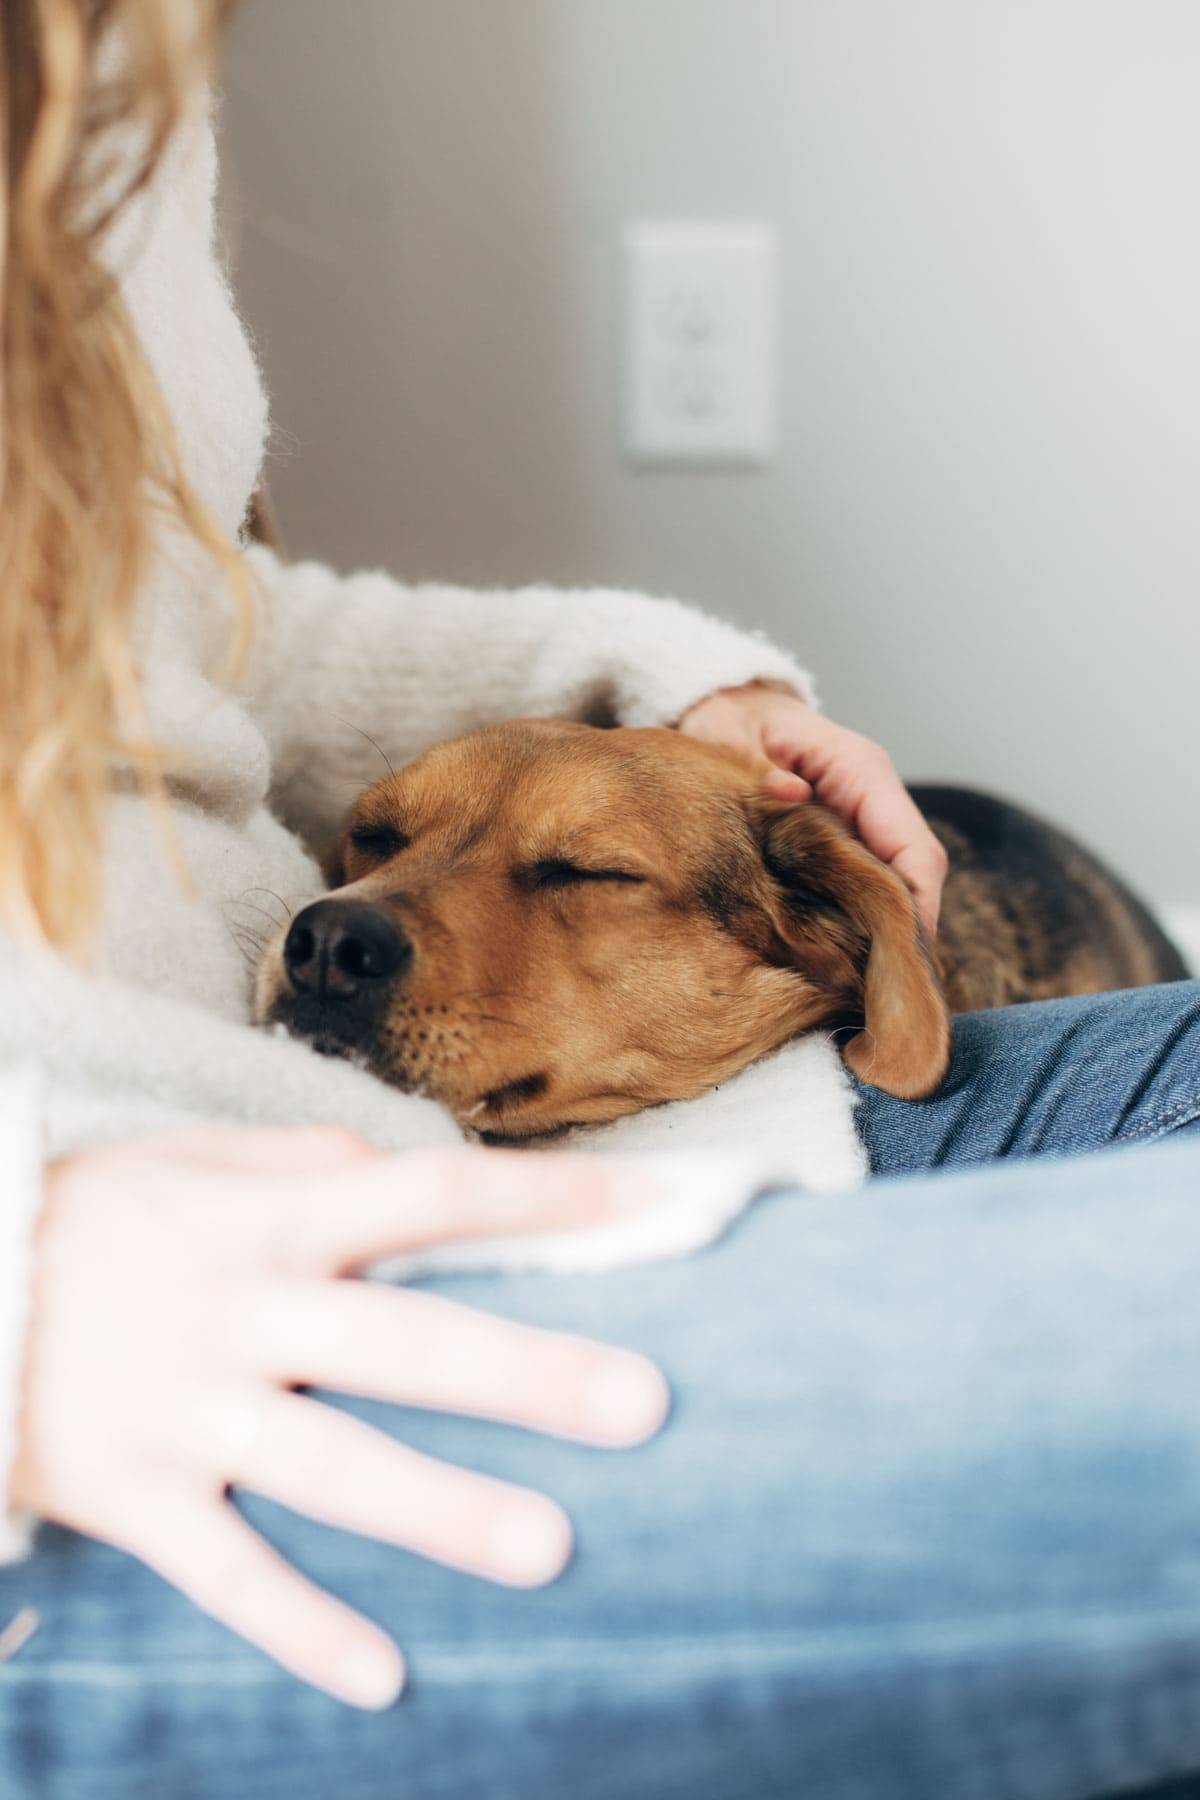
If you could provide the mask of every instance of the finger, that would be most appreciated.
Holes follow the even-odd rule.
[[[925,845],[908,847],[893,857],[891,865],[912,892],[926,937],[931,942],[937,935],[946,867],[944,852],[935,838],[932,848]]]
[[[200,1166],[245,1173],[289,1174],[296,1172],[315,1174],[358,1164],[384,1154],[365,1140],[343,1128],[325,1126],[265,1127],[217,1124],[199,1127],[146,1140],[145,1149],[156,1157],[184,1161]]]
[[[849,795],[859,796],[890,776],[898,781],[891,760],[882,748],[866,737],[837,723],[810,709],[799,723],[793,718],[772,725],[765,731],[772,757],[784,761],[811,783],[821,800],[841,811]]]
[[[848,822],[879,859],[893,867],[912,892],[923,928],[931,941],[936,934],[942,886],[947,866],[945,852],[913,800],[886,753],[870,740],[821,719],[800,752],[801,765],[815,786],[817,797]]]
[[[405,1671],[401,1654],[384,1632],[306,1579],[272,1549],[224,1500],[172,1491],[153,1496],[155,1525],[127,1547],[209,1614],[252,1643],[298,1677],[355,1706],[376,1710],[392,1704],[404,1687]]]
[[[761,724],[752,722],[737,730],[695,733],[697,737],[743,752],[752,763],[762,787],[771,797],[795,803],[811,799],[813,790],[809,783],[795,771],[792,757],[786,749],[766,745]]]
[[[761,753],[763,725],[755,711],[723,697],[716,697],[685,718],[680,725],[682,735],[692,737],[699,741],[722,744],[739,749]]]
[[[947,866],[945,851],[896,773],[889,766],[875,780],[855,807],[852,820],[867,845],[881,860],[891,865],[912,891],[922,922],[931,937],[936,931],[941,892]]]
[[[684,734],[744,752],[755,764],[764,790],[773,797],[796,804],[812,798],[812,787],[795,770],[796,752],[781,742],[769,741],[766,710],[715,699],[680,727]]]
[[[309,1272],[344,1272],[380,1258],[465,1239],[587,1228],[612,1221],[668,1198],[662,1181],[633,1160],[589,1156],[463,1148],[428,1149],[367,1161],[302,1187],[289,1182],[279,1197],[287,1229],[281,1253],[291,1269]]]
[[[795,803],[807,802],[813,798],[813,788],[804,778],[794,772],[785,762],[775,759],[767,765],[763,773],[763,786],[772,798]]]
[[[263,1429],[242,1468],[231,1472],[235,1481],[327,1524],[362,1533],[504,1585],[523,1588],[543,1585],[559,1575],[569,1559],[573,1536],[563,1509],[542,1495],[427,1457],[329,1405],[293,1394],[278,1393],[268,1400]]]
[[[255,1290],[254,1302],[237,1326],[239,1352],[259,1374],[282,1384],[319,1386],[396,1403],[490,1419],[600,1446],[627,1447],[644,1441],[660,1429],[669,1408],[669,1390],[659,1370],[640,1355],[567,1334],[536,1329],[485,1313],[428,1292],[355,1282],[281,1280]]]

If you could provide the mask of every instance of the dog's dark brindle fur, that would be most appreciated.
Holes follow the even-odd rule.
[[[1187,965],[1141,901],[1104,865],[1070,837],[1008,802],[965,789],[930,785],[913,787],[912,795],[944,846],[950,858],[936,956],[949,1004],[957,1012],[1187,979]]]

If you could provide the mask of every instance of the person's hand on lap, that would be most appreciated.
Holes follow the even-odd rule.
[[[607,1448],[634,1445],[656,1432],[667,1413],[667,1385],[639,1355],[496,1318],[431,1293],[344,1279],[372,1260],[462,1238],[594,1226],[652,1198],[647,1178],[599,1157],[447,1149],[386,1156],[341,1131],[208,1128],[82,1154],[51,1166],[37,1240],[37,1267],[9,1504],[125,1548],[296,1674],[356,1706],[379,1707],[394,1699],[404,1680],[401,1656],[385,1633],[300,1575],[241,1518],[225,1496],[230,1483],[253,1489],[296,1510],[513,1587],[535,1587],[556,1577],[570,1556],[571,1529],[560,1507],[543,1495],[424,1456],[337,1409],[292,1390],[303,1384],[503,1422]]]

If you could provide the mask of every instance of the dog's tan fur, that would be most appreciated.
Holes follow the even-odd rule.
[[[903,885],[821,807],[773,804],[737,754],[660,730],[601,730],[563,723],[518,721],[438,747],[364,795],[354,810],[331,873],[340,893],[389,908],[415,943],[415,960],[371,1039],[353,1047],[387,1080],[442,1100],[460,1119],[489,1136],[520,1137],[611,1118],[663,1101],[697,1095],[804,1030],[844,1027],[846,1060],[863,1076],[905,1096],[928,1093],[942,1081],[951,1051],[948,1016]],[[257,1016],[289,1022],[286,980],[277,942],[259,972]],[[565,865],[601,878],[567,879]]]
[[[950,1011],[1177,977],[1184,967],[1137,900],[1078,845],[1007,804],[953,789],[914,790],[952,854],[938,951],[930,961],[907,888],[825,807],[768,801],[743,757],[674,733],[522,720],[439,746],[359,799],[329,872],[339,896],[381,908],[412,943],[412,962],[367,1012],[295,996],[276,941],[260,969],[256,1015],[305,1034],[325,1050],[359,1057],[391,1083],[435,1097],[487,1138],[523,1139],[700,1094],[803,1031],[835,1032],[848,1065],[860,1078],[902,1098],[923,1098],[941,1085],[951,1059]]]

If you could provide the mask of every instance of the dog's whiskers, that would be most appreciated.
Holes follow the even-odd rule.
[[[295,915],[295,909],[291,907],[285,899],[274,890],[260,886],[251,886],[244,891],[246,895],[257,893],[265,895],[278,903],[283,910],[284,920],[274,920],[278,925],[291,920]],[[246,904],[255,904],[246,900]]]
[[[224,922],[228,931],[237,933],[261,946],[266,943],[266,936],[251,923],[242,920],[232,919],[226,914]]]
[[[237,902],[238,906],[249,908],[266,920],[273,927],[281,930],[287,921],[279,919],[267,909],[250,900],[242,899]]]
[[[457,1019],[499,1024],[517,1030],[527,1032],[530,1028],[517,1021],[485,1013],[456,1011],[454,1015]]]
[[[356,732],[368,742],[377,752],[383,761],[391,777],[395,779],[396,771],[390,759],[375,738],[354,723],[338,715],[334,715],[341,724]]]
[[[499,990],[462,990],[449,998],[451,1004],[458,1000],[506,1000],[515,1001],[522,1005],[546,1007],[556,1006],[556,1002],[523,993]]]
[[[256,968],[263,954],[264,942],[248,930],[239,930],[226,918],[225,923],[229,936],[242,957],[248,969],[252,970]]]

